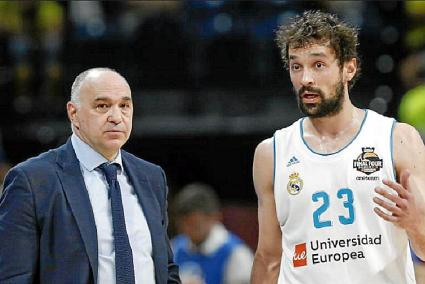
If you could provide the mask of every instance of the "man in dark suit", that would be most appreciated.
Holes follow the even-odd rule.
[[[68,116],[71,122],[73,134],[64,145],[23,162],[12,169],[5,178],[5,189],[0,201],[0,283],[144,283],[180,283],[177,267],[174,263],[167,234],[167,187],[164,173],[160,167],[138,158],[120,148],[128,140],[132,127],[133,108],[130,88],[126,80],[118,73],[107,68],[93,68],[82,73],[75,79],[71,93],[71,100],[67,105]]]

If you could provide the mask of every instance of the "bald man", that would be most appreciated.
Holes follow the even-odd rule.
[[[167,189],[165,174],[160,167],[138,158],[120,148],[128,141],[132,128],[133,104],[130,87],[125,79],[116,71],[106,68],[93,68],[83,72],[76,77],[71,90],[71,99],[66,105],[73,133],[65,144],[22,163],[13,168],[6,176],[3,195],[0,200],[0,283],[180,283],[177,267],[174,263],[167,235],[168,218],[166,205]]]

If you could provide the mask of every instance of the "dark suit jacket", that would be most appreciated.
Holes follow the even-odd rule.
[[[98,258],[96,226],[88,194],[76,155],[69,139],[66,144],[23,162],[12,169],[5,178],[4,192],[0,200],[0,283],[97,283]],[[164,173],[161,168],[122,150],[122,161],[146,217],[152,238],[156,283],[180,283],[177,266],[174,264],[167,234],[167,187]]]

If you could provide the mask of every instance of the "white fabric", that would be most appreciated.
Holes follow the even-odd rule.
[[[278,283],[363,283],[384,284],[415,283],[414,274],[406,232],[383,220],[372,211],[376,206],[372,199],[377,195],[373,189],[378,185],[382,185],[382,178],[395,179],[392,158],[392,133],[394,120],[368,110],[359,133],[341,150],[333,154],[323,155],[313,152],[302,138],[303,118],[286,128],[277,131],[274,136],[275,158],[275,177],[274,190],[278,220],[281,226],[283,252]],[[379,170],[368,175],[356,168],[362,164],[355,161],[362,155],[375,158],[373,168],[378,165]],[[356,244],[367,239],[370,243],[371,237],[374,244]],[[374,159],[362,160],[366,164]],[[299,192],[295,190],[297,186],[302,188]],[[352,196],[352,203],[347,199]],[[381,159],[383,168],[379,167]],[[360,170],[368,170],[360,166]]]
[[[100,164],[107,162],[107,160],[83,141],[74,134],[70,138],[77,157],[79,161],[84,180],[89,196],[94,216],[97,231],[98,247],[98,283],[103,284],[115,284],[115,256],[110,199],[108,197],[108,187],[106,179],[100,170],[96,169]],[[120,164],[121,168],[118,172],[117,178],[120,186],[125,217],[126,227],[133,255],[133,260],[136,283],[144,284],[149,283],[155,283],[155,279],[154,266],[152,256],[152,245],[150,232],[142,209],[138,201],[137,196],[124,171],[120,151],[113,162]]]

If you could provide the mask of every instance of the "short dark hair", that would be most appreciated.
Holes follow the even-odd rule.
[[[192,183],[187,185],[175,196],[173,204],[173,209],[174,213],[178,216],[183,216],[195,212],[201,212],[207,214],[217,213],[220,209],[220,205],[218,197],[214,190],[211,186],[201,183]]]
[[[305,47],[313,43],[324,43],[329,42],[335,53],[341,67],[346,62],[354,58],[357,60],[357,70],[355,75],[348,85],[350,90],[355,83],[360,75],[360,59],[357,52],[358,42],[358,28],[353,27],[342,21],[335,15],[320,11],[310,10],[303,13],[292,18],[290,23],[286,25],[281,25],[276,32],[276,41],[281,53],[281,57],[286,68],[289,68],[288,48],[296,48]]]

